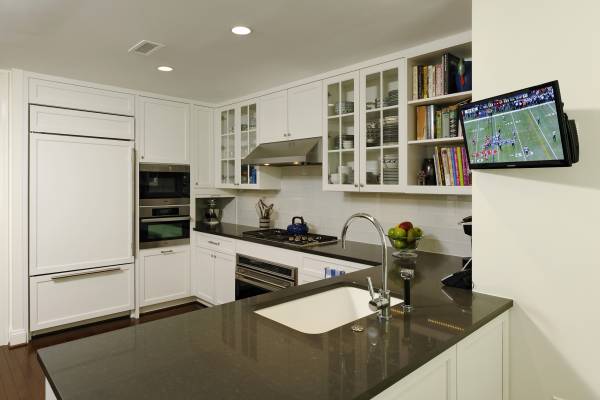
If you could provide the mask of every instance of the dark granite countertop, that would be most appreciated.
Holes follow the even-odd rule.
[[[212,226],[200,223],[194,227],[194,231],[210,234],[267,245],[321,256],[334,258],[363,264],[376,266],[381,264],[381,246],[361,242],[351,241],[347,241],[345,250],[341,244],[341,239],[337,243],[327,244],[311,247],[301,247],[285,244],[287,243],[274,243],[243,235],[243,232],[247,231],[258,230],[257,227],[243,225],[224,223]],[[389,252],[390,256],[392,252],[391,247]]]
[[[59,399],[217,399],[367,399],[384,390],[511,307],[512,300],[471,292],[466,290],[441,287],[439,278],[460,268],[461,258],[421,252],[414,265],[406,265],[415,269],[412,298],[415,310],[405,315],[398,306],[392,308],[393,318],[388,322],[381,322],[372,315],[322,334],[304,334],[253,313],[257,309],[326,290],[341,285],[364,286],[366,276],[371,276],[377,288],[380,284],[380,268],[374,267],[345,275],[177,316],[138,325],[38,350],[38,358]],[[402,297],[402,284],[398,276],[399,263],[395,262],[390,273],[390,288],[394,296]],[[355,333],[349,328],[354,322],[366,327],[362,333]]]

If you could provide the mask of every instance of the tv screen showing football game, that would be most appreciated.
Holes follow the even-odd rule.
[[[465,105],[460,109],[466,146],[470,161],[471,168],[494,168],[528,166],[544,166],[561,165],[565,160],[563,117],[557,81],[545,84]]]

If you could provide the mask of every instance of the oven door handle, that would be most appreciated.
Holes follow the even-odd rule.
[[[238,272],[236,274],[236,279],[250,284],[254,284],[265,289],[270,290],[274,288],[281,289],[286,289],[287,287],[252,276],[242,274]]]
[[[191,219],[190,215],[186,217],[180,217],[166,218],[162,217],[150,218],[145,218],[140,220],[141,223],[163,222],[189,221]]]

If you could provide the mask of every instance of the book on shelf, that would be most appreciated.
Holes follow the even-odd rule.
[[[436,146],[433,154],[436,182],[438,186],[471,186],[470,171],[466,151],[464,146],[457,146],[443,147]]]
[[[472,61],[469,59],[462,59],[449,53],[446,53],[442,55],[440,64],[426,65],[414,65],[412,68],[412,80],[413,84],[412,99],[424,99],[465,91],[471,90],[472,72]]]
[[[446,138],[457,137],[462,137],[462,127],[460,127],[459,118],[458,114],[460,106],[467,104],[470,100],[464,100],[458,103],[450,105],[425,105],[416,107],[416,139],[420,140]]]

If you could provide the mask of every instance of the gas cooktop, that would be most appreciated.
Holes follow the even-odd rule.
[[[321,235],[309,233],[305,235],[289,235],[285,229],[265,229],[263,230],[249,231],[243,232],[243,235],[254,238],[263,240],[267,242],[272,242],[290,245],[300,247],[305,247],[316,246],[326,244],[336,243],[338,239],[334,236]]]

